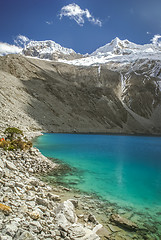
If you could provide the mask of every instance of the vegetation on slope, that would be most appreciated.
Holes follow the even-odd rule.
[[[4,150],[8,150],[10,151],[19,149],[24,150],[30,149],[32,146],[32,142],[27,140],[27,138],[26,137],[20,138],[23,136],[23,132],[19,129],[14,127],[8,127],[10,128],[6,128],[6,131],[5,129],[4,133],[6,136],[5,138],[1,138],[0,141],[0,148],[3,148]]]

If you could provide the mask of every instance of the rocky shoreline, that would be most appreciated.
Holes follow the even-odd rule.
[[[1,203],[0,208],[0,240],[7,240],[16,239],[23,240],[28,239],[32,240],[41,239],[91,239],[99,239],[98,235],[96,235],[96,231],[102,226],[97,223],[93,224],[93,229],[84,226],[78,222],[74,206],[78,205],[76,200],[69,200],[62,202],[60,196],[54,194],[52,187],[47,185],[34,176],[36,174],[43,174],[54,169],[56,165],[43,156],[37,149],[32,148],[32,149],[26,152],[19,151],[7,152],[3,150],[0,150],[0,177],[1,175],[0,185],[1,189],[0,196]]]
[[[102,214],[105,210],[107,213],[107,219],[96,219],[94,213],[100,211],[100,208],[96,208],[100,205],[99,200],[97,203],[87,196],[73,195],[71,200],[70,190],[62,187],[49,185],[39,179],[39,176],[43,175],[55,170],[57,165],[41,154],[38,149],[34,148],[29,149],[31,150],[23,151],[18,150],[14,151],[5,151],[0,148],[0,234],[0,240],[26,240],[53,239],[58,240],[62,239],[69,240],[89,240],[110,239],[108,240],[152,239],[148,232],[144,229],[140,230],[136,224],[112,211],[112,209],[102,209]]]

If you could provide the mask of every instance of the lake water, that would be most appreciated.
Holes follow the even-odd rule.
[[[117,204],[119,207],[124,208],[130,207],[136,211],[145,213],[152,217],[155,221],[159,221],[161,216],[161,137],[122,136],[112,135],[100,135],[78,134],[44,134],[36,139],[34,145],[46,156],[60,159],[64,163],[68,164],[77,169],[71,174],[65,174],[61,176],[61,182],[66,184],[70,187],[91,193],[95,193],[103,199]]]

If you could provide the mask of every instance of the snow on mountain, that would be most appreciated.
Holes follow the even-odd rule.
[[[132,53],[142,52],[143,51],[148,53],[156,51],[155,50],[155,46],[152,44],[138,45],[131,42],[127,40],[121,40],[117,37],[109,43],[104,46],[99,48],[90,55],[93,56],[108,56],[109,54],[122,55],[129,55]]]
[[[91,54],[80,59],[77,59],[70,61],[59,59],[59,61],[74,65],[83,66],[98,66],[98,71],[100,75],[100,66],[104,64],[110,64],[110,68],[116,71],[120,72],[125,70],[129,72],[135,72],[136,74],[140,74],[139,71],[141,71],[141,74],[144,73],[151,77],[156,77],[161,79],[161,45],[152,43],[153,44],[147,44],[141,45],[135,44],[127,40],[121,40],[118,38],[116,38],[104,46],[99,48]]]
[[[109,43],[99,48],[91,54],[82,55],[77,53],[73,50],[68,48],[63,47],[55,42],[50,40],[42,41],[30,41],[25,45],[23,49],[14,45],[10,45],[5,43],[0,43],[0,55],[4,55],[12,53],[19,53],[31,57],[35,57],[41,59],[52,60],[62,62],[69,64],[81,66],[98,66],[98,72],[100,76],[101,67],[100,66],[104,64],[110,64],[110,68],[121,73],[126,67],[126,71],[128,68],[128,72],[133,71],[137,74],[139,74],[140,68],[142,73],[146,73],[149,77],[157,77],[161,79],[161,44],[154,40],[151,44],[138,45],[127,40],[121,40],[118,38],[116,38]],[[143,71],[145,67],[146,71]]]
[[[41,59],[57,60],[58,58],[67,59],[72,59],[77,58],[81,54],[77,54],[74,50],[67,48],[63,47],[55,42],[50,40],[45,40],[47,41],[31,41],[27,44],[23,50],[23,54],[27,56],[37,57]]]

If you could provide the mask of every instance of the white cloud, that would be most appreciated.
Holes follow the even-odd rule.
[[[16,54],[21,53],[23,49],[31,40],[27,37],[22,35],[18,35],[14,40],[15,45],[11,45],[7,43],[0,42],[0,56],[3,56],[9,54]]]
[[[53,23],[53,21],[46,21],[45,23],[49,25],[52,25]]]
[[[16,36],[15,40],[14,38],[14,42],[17,46],[21,47],[25,47],[30,41],[31,40],[27,37],[19,34],[20,35]]]
[[[154,36],[151,40],[154,45],[161,47],[161,35],[154,35]]]
[[[0,42],[0,56],[3,56],[9,54],[16,54],[21,52],[22,50],[23,49],[14,45],[11,45],[7,43]]]
[[[83,26],[85,21],[84,19],[87,18],[88,21],[93,23],[93,24],[97,25],[101,27],[102,26],[102,22],[97,18],[94,18],[91,14],[88,9],[83,10],[83,9],[80,8],[80,6],[74,3],[72,4],[67,5],[63,7],[62,7],[61,11],[59,15],[61,20],[63,16],[69,17],[69,18],[74,20],[81,26]]]

